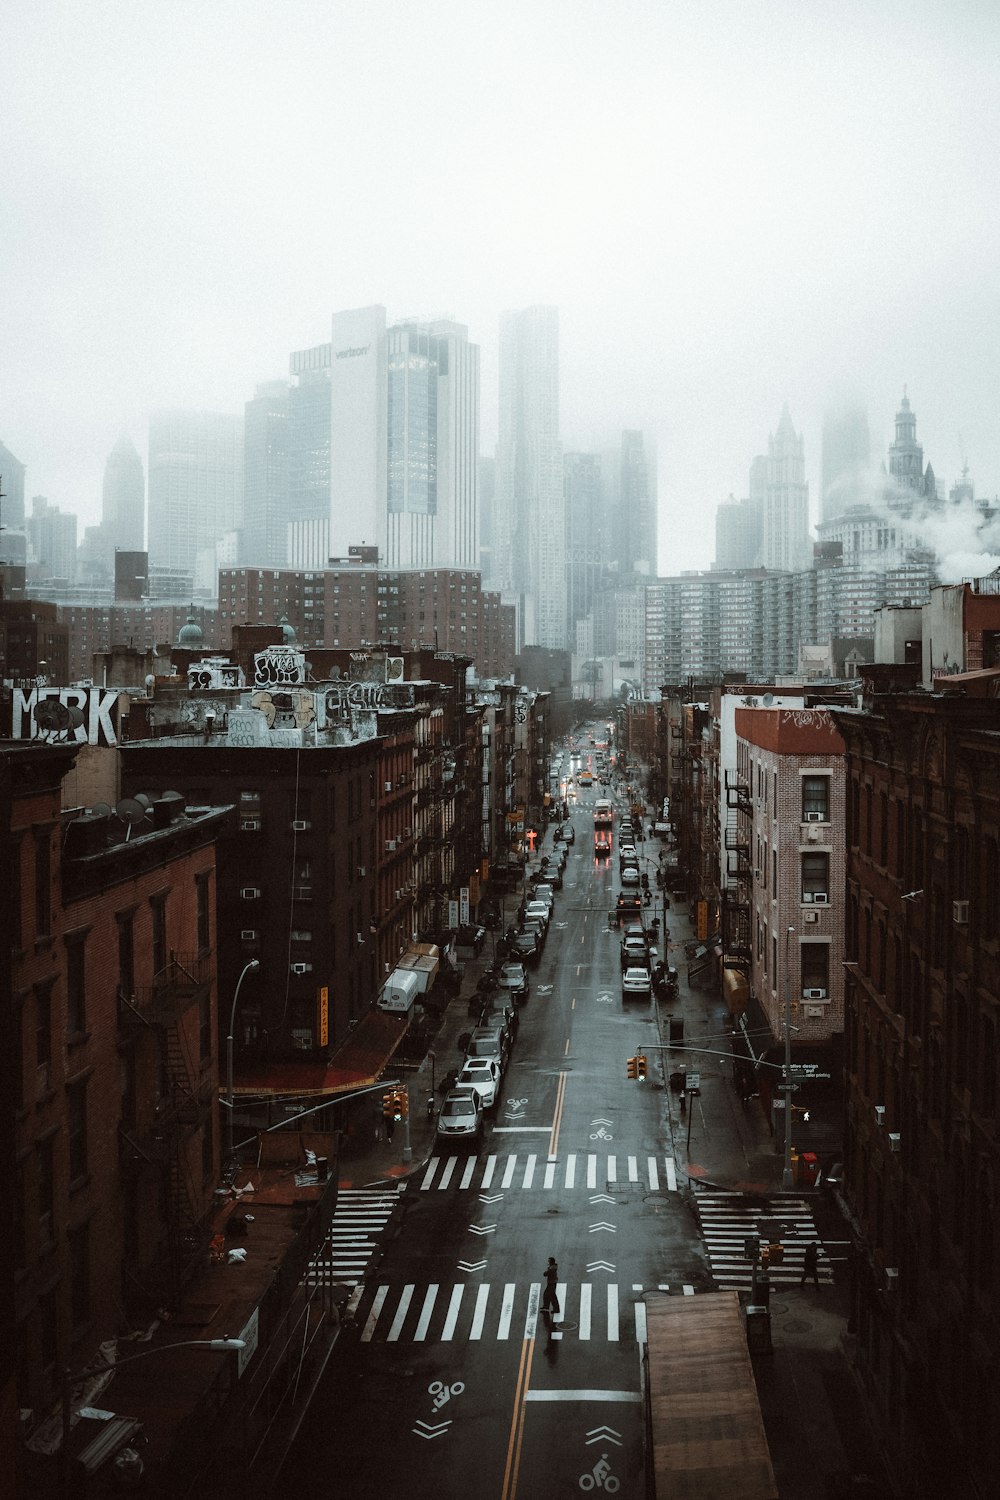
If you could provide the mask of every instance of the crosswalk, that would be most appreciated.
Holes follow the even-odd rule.
[[[337,1204],[328,1237],[318,1257],[310,1262],[309,1279],[315,1284],[322,1280],[356,1286],[362,1279],[378,1243],[378,1239],[399,1202],[398,1188],[342,1189],[338,1191]]]
[[[762,1221],[781,1223],[780,1240],[784,1253],[782,1262],[770,1268],[769,1277],[772,1286],[796,1284],[800,1281],[806,1244],[813,1242],[818,1245],[818,1275],[821,1283],[833,1281],[831,1258],[826,1246],[821,1243],[810,1204],[806,1199],[783,1195],[749,1201],[743,1196],[735,1193],[698,1191],[693,1200],[705,1243],[713,1277],[718,1287],[749,1288],[752,1283],[752,1268],[745,1252],[747,1238],[757,1235]]]
[[[370,1305],[359,1314],[361,1343],[501,1342],[545,1336],[550,1332],[541,1310],[542,1284],[469,1282],[449,1285],[439,1283],[394,1285],[382,1283],[376,1286]],[[649,1293],[695,1295],[694,1285],[645,1287],[641,1284],[584,1281],[578,1284],[561,1283],[556,1287],[560,1312],[552,1325],[552,1335],[592,1342],[646,1342],[646,1308],[643,1297]]]
[[[602,1190],[640,1184],[644,1190],[676,1192],[678,1188],[676,1164],[673,1158],[636,1154],[570,1153],[560,1160],[537,1152],[505,1156],[431,1156],[420,1180],[420,1191],[459,1189],[505,1191],[509,1189],[551,1191]]]

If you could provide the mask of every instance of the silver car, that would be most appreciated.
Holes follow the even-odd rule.
[[[649,1000],[651,996],[651,978],[648,968],[630,966],[625,970],[622,980],[622,995],[623,1001],[632,999]]]
[[[454,1089],[448,1093],[441,1107],[438,1117],[436,1134],[439,1142],[460,1139],[471,1140],[478,1146],[483,1134],[484,1115],[481,1097],[475,1089]]]
[[[454,1092],[473,1090],[480,1098],[484,1109],[489,1110],[495,1108],[499,1097],[501,1076],[499,1066],[493,1060],[467,1058],[455,1085]]]

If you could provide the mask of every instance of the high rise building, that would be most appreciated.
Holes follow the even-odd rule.
[[[826,521],[852,507],[870,500],[871,478],[871,439],[866,409],[860,402],[849,401],[827,411],[824,417],[822,437],[821,520]]]
[[[502,314],[500,326],[499,373],[499,411],[493,539],[493,582],[508,596],[520,604],[522,643],[564,648],[567,640],[566,531],[559,432],[558,311],[554,306],[535,306]]]
[[[330,555],[346,555],[353,544],[376,545],[386,567],[479,567],[478,488],[479,350],[468,341],[467,328],[450,320],[409,321],[387,328],[385,308],[375,306],[336,314],[333,319],[330,370]]]
[[[911,408],[905,386],[903,397],[895,419],[895,438],[889,448],[888,465],[891,487],[888,497],[890,507],[907,511],[918,501],[927,501],[932,508],[938,507],[939,499],[934,472],[929,462],[924,469],[923,449],[916,436],[916,416]]]
[[[620,479],[617,510],[609,537],[612,555],[617,562],[621,574],[638,573],[654,577],[657,572],[657,517],[655,475],[651,473],[642,431],[627,430],[622,433],[620,460]]]
[[[244,564],[272,568],[286,566],[288,553],[288,480],[289,387],[285,381],[270,381],[257,386],[254,398],[246,403],[244,419],[244,496],[240,559]]]
[[[123,433],[116,442],[106,462],[104,474],[102,502],[102,538],[109,551],[122,550],[132,552],[142,551],[144,539],[145,483],[142,460],[130,437]]]
[[[805,480],[804,444],[801,436],[796,434],[786,403],[776,432],[769,437],[768,452],[761,471],[761,460],[755,460],[751,470],[751,500],[759,499],[763,503],[761,564],[768,569],[791,571],[807,566],[810,555],[808,501],[808,486]]]
[[[290,373],[295,381],[288,392],[288,522],[330,520],[330,448],[331,406],[330,385],[331,345],[327,343],[310,349],[293,352],[290,357]]]
[[[732,495],[716,509],[716,551],[714,571],[747,570],[754,567],[760,550],[760,507],[753,504],[748,497],[737,501]]]
[[[197,552],[213,545],[236,526],[241,512],[238,478],[241,470],[238,418],[228,414],[188,411],[155,412],[150,418],[148,470],[148,534],[151,565],[193,571]]]
[[[24,526],[25,518],[24,488],[26,467],[0,442],[0,489],[3,493],[3,497],[0,501],[0,524],[6,530],[21,530]]]
[[[76,577],[77,515],[60,512],[59,506],[52,506],[44,495],[32,498],[32,510],[26,526],[31,552],[30,562],[33,576],[38,579],[63,579],[71,582]]]
[[[590,453],[567,453],[564,458],[564,486],[566,510],[567,590],[570,629],[575,632],[576,623],[590,613],[605,560],[603,553],[603,501],[601,459],[599,455]]]

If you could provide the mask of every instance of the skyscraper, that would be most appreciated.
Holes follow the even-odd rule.
[[[149,481],[148,534],[151,566],[191,572],[200,549],[210,548],[236,525],[239,513],[238,479],[239,463],[237,418],[227,414],[185,411],[156,412],[150,417],[148,470]]]
[[[244,447],[244,502],[239,555],[241,563],[252,566],[278,568],[286,566],[288,557],[288,460],[289,388],[285,381],[270,381],[257,386],[254,398],[245,404],[243,443]]]
[[[330,385],[330,555],[346,555],[351,544],[377,545],[381,561],[388,567],[479,567],[478,488],[479,349],[468,341],[467,328],[450,320],[410,321],[386,328],[385,308],[375,306],[334,315],[332,329]]]
[[[331,416],[330,378],[331,344],[327,344],[291,353],[289,369],[295,381],[288,394],[288,518],[290,522],[323,520],[328,522],[330,511],[330,438]]]
[[[713,571],[740,571],[752,569],[756,563],[760,547],[760,508],[747,499],[737,500],[731,495],[727,501],[720,504],[716,512],[716,547]]]
[[[513,596],[521,606],[521,642],[564,649],[567,639],[566,532],[559,433],[558,310],[551,306],[535,306],[501,316],[499,359],[499,415],[493,538],[494,583],[508,596]]]
[[[871,502],[871,441],[867,412],[862,404],[852,401],[827,411],[824,417],[822,437],[821,520],[826,521],[856,505]]]
[[[4,529],[17,530],[23,529],[25,521],[24,486],[26,467],[0,442],[0,481],[4,497],[0,503],[0,522]]]
[[[808,502],[808,486],[805,480],[804,445],[802,437],[795,433],[787,404],[783,408],[777,431],[769,437],[768,452],[765,461],[755,460],[751,470],[751,501],[759,500],[763,505],[761,564],[769,570],[795,571],[809,565],[810,557]]]
[[[103,483],[102,506],[102,541],[111,553],[118,549],[136,553],[144,548],[145,481],[142,460],[130,437],[123,433],[116,442],[106,462]]]
[[[888,498],[891,506],[906,510],[917,500],[924,500],[936,509],[939,500],[934,472],[929,462],[924,469],[923,449],[916,436],[916,416],[911,408],[905,386],[903,396],[895,418],[895,438],[889,449],[889,473],[892,483]]]
[[[566,508],[568,621],[572,637],[576,623],[590,613],[605,560],[603,552],[603,501],[601,460],[599,455],[590,453],[566,453],[564,460],[564,485]]]
[[[612,556],[617,559],[620,574],[638,573],[655,577],[657,570],[657,543],[655,477],[651,475],[642,431],[627,430],[622,433],[620,460],[620,480],[617,510],[609,537]]]

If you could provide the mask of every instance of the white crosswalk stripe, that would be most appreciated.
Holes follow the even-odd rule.
[[[400,1201],[397,1190],[376,1189],[340,1189],[328,1237],[319,1256],[310,1262],[307,1278],[310,1284],[333,1283],[355,1286],[362,1280],[386,1224]]]
[[[475,1289],[464,1283],[449,1288],[436,1284],[378,1285],[361,1326],[360,1342],[387,1342],[507,1341],[547,1337],[549,1327],[541,1308],[542,1285],[538,1282],[525,1284],[481,1282]],[[661,1284],[644,1289],[643,1284],[620,1285],[616,1282],[586,1281],[577,1284],[559,1283],[557,1289],[560,1310],[552,1325],[552,1331],[588,1342],[603,1339],[610,1343],[634,1340],[644,1344],[646,1337],[646,1297],[695,1294],[693,1286]]]
[[[603,1158],[593,1152],[582,1156],[572,1152],[564,1158],[551,1158],[541,1164],[536,1154],[502,1157],[492,1154],[483,1158],[431,1157],[424,1168],[420,1181],[420,1192],[458,1190],[486,1191],[495,1185],[501,1192],[512,1188],[532,1192],[571,1191],[577,1188],[595,1191],[599,1182],[618,1188],[648,1185],[650,1190],[676,1192],[678,1187],[675,1160],[671,1157],[627,1155],[627,1173],[620,1173],[618,1156],[610,1154]],[[459,1176],[459,1161],[464,1161],[464,1168]]]
[[[729,1288],[749,1288],[752,1283],[752,1267],[744,1252],[747,1237],[756,1236],[761,1220],[779,1221],[784,1227],[780,1242],[785,1250],[781,1263],[770,1268],[769,1277],[772,1286],[798,1284],[801,1278],[805,1248],[811,1242],[817,1243],[819,1254],[819,1282],[831,1282],[833,1278],[831,1259],[820,1239],[810,1203],[806,1199],[785,1195],[747,1200],[743,1195],[732,1193],[697,1192],[694,1200],[713,1276],[717,1285]]]

